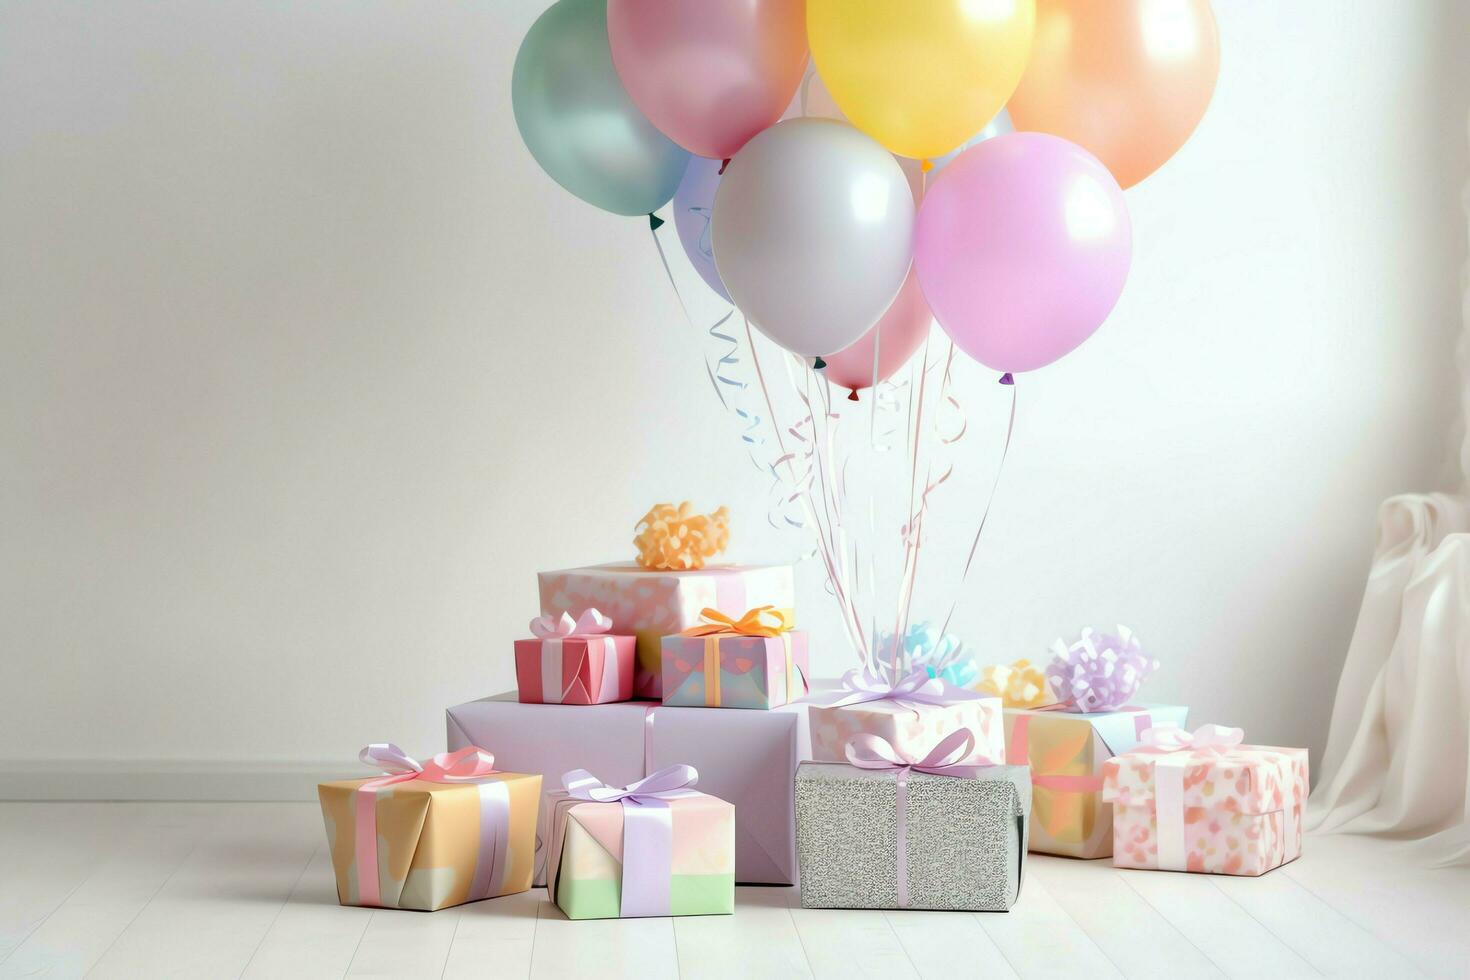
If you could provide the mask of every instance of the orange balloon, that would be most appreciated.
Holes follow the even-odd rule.
[[[1123,188],[1133,186],[1157,169],[1181,147],[1200,121],[1211,98],[1219,71],[1219,38],[1209,0],[1036,0],[1036,20],[1030,62],[1007,106],[1016,129],[1051,133],[1083,146],[1106,165]]]

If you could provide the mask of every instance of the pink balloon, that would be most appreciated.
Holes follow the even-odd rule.
[[[1023,372],[1045,366],[1076,348],[1104,322],[1121,294],[1131,259],[1131,227],[1122,191],[1107,168],[1081,147],[1049,134],[1019,132],[996,137],[966,149],[931,184],[919,211],[914,240],[914,265],[924,294],[939,324],[968,356],[1000,372]]]
[[[750,138],[778,121],[803,78],[807,57],[804,0],[607,0],[608,35],[615,69],[631,98],[646,117],[670,139],[697,155],[717,159],[731,158]]]
[[[872,386],[874,378],[874,343],[877,338],[877,381],[885,380],[907,363],[928,336],[932,320],[932,314],[919,286],[916,274],[912,267],[896,298],[882,317],[862,338],[843,350],[825,357],[826,366],[822,372],[830,383],[850,390],[849,400],[858,400],[857,391]]]

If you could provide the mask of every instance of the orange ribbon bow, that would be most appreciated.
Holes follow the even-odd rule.
[[[770,605],[751,608],[740,619],[736,620],[713,608],[704,608],[700,613],[705,622],[685,630],[682,635],[693,637],[699,637],[723,634],[768,637],[775,637],[793,628],[786,613]]]
[[[792,624],[786,613],[772,606],[767,605],[749,609],[738,621],[712,608],[704,608],[700,613],[706,622],[686,629],[679,635],[703,638],[703,666],[706,706],[719,707],[722,702],[719,642],[722,636],[782,637],[783,642],[787,700],[795,700],[794,687],[797,678],[792,658],[791,632]]]

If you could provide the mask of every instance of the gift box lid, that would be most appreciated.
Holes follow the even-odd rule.
[[[1183,807],[1216,809],[1248,815],[1265,815],[1305,801],[1307,782],[1307,749],[1243,744],[1225,750],[1189,749],[1173,752],[1139,750],[1109,759],[1103,766],[1103,800],[1121,805],[1147,805],[1156,798],[1155,772],[1160,759],[1184,760]]]
[[[1081,726],[1087,726],[1100,738],[1109,757],[1131,751],[1138,746],[1143,731],[1150,727],[1166,724],[1184,726],[1190,709],[1184,706],[1140,702],[1114,711],[1098,712],[1082,712],[1062,710],[1054,707],[1032,708],[1004,708],[1008,732],[1014,728],[1014,719],[1021,717],[1032,719],[1032,731],[1036,731],[1034,723],[1040,721],[1050,724],[1075,723],[1078,727],[1075,731],[1082,732]],[[1079,741],[1077,751],[1080,753],[1091,744]]]
[[[647,569],[630,560],[538,572],[539,576],[560,576],[585,574],[627,575],[631,577],[656,578],[666,577],[689,578],[711,577],[734,572],[747,572],[777,570],[791,571],[791,565],[775,564],[710,564],[698,569],[679,570],[659,569]]]

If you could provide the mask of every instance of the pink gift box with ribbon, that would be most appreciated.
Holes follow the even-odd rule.
[[[767,604],[791,616],[796,597],[791,566],[710,566],[702,569],[675,571],[643,569],[632,563],[614,563],[538,573],[541,611],[547,615],[566,611],[574,617],[593,607],[611,620],[611,633],[637,636],[634,697],[659,699],[662,695],[662,638],[698,625],[702,608],[741,610]]]
[[[973,736],[963,764],[1003,765],[1006,761],[1001,700],[956,686],[921,669],[894,683],[871,671],[851,670],[843,677],[838,693],[812,698],[810,721],[814,762],[844,762],[846,745],[857,735],[877,735],[907,755],[918,756],[952,732],[966,730]]]
[[[1242,744],[1243,730],[1207,724],[1191,733],[1173,726],[1154,727],[1143,733],[1141,748],[1109,760],[1103,767],[1103,799],[1113,804],[1113,863],[1117,867],[1255,876],[1298,858],[1302,848],[1302,815],[1309,789],[1306,749]]]
[[[632,695],[634,667],[634,636],[609,634],[611,622],[594,608],[585,611],[574,621],[566,612],[557,617],[544,615],[532,621],[531,626],[535,639],[517,640],[515,644],[516,669],[519,699],[526,703],[572,704],[585,705],[629,700]]]

